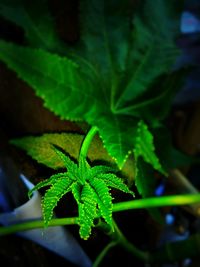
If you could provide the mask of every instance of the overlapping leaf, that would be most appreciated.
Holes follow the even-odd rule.
[[[155,85],[155,80],[164,74],[169,74],[177,56],[177,50],[175,44],[175,37],[178,33],[180,10],[182,4],[174,0],[170,1],[164,0],[150,0],[140,1],[133,18],[129,1],[113,0],[105,1],[91,0],[82,0],[80,8],[81,26],[81,37],[80,44],[77,48],[77,54],[75,58],[76,63],[66,58],[40,50],[21,47],[0,41],[0,59],[7,63],[9,67],[17,72],[20,77],[33,87],[37,95],[44,99],[45,106],[64,119],[75,120],[83,120],[98,127],[100,135],[109,154],[116,159],[118,166],[122,167],[129,153],[133,150],[135,143],[134,139],[138,118],[146,119],[147,110],[151,120],[147,121],[154,126],[157,122],[157,118],[153,119],[158,102],[154,102],[153,106],[145,104],[144,96],[154,85],[156,89],[155,99],[159,98],[160,94],[164,93],[170,89],[159,87]],[[170,100],[166,97],[162,105],[169,104]],[[171,85],[170,94],[175,91],[175,87]]]
[[[31,136],[14,139],[11,140],[10,143],[21,149],[25,150],[29,156],[30,156],[38,162],[43,164],[50,168],[57,169],[65,167],[64,163],[54,150],[52,145],[59,147],[73,158],[76,159],[78,158],[79,152],[84,136],[80,134],[74,133],[62,133],[60,134],[54,133],[52,134],[44,134],[40,136]],[[91,144],[90,148],[88,152],[88,158],[92,161],[98,160],[103,161],[112,162],[112,158],[106,152],[105,148],[103,148],[101,140],[96,138]]]

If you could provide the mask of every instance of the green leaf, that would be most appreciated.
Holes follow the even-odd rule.
[[[0,14],[6,18],[24,29],[26,38],[31,45],[35,47],[39,47],[51,50],[54,50],[59,47],[60,42],[55,31],[54,26],[54,22],[49,12],[48,7],[47,0],[41,0],[29,1],[25,0],[9,1],[2,0],[0,3]]]
[[[101,179],[105,182],[108,187],[111,187],[117,189],[126,193],[129,193],[134,196],[134,194],[123,181],[122,179],[118,177],[114,174],[110,173],[107,174],[105,173],[101,174],[100,174],[96,177],[100,179]]]
[[[102,174],[103,173],[117,172],[118,171],[117,169],[110,166],[102,165],[97,165],[95,166],[90,168],[89,172],[90,178],[88,179],[93,179],[94,177],[98,177],[97,176]]]
[[[97,215],[97,210],[96,206],[97,204],[97,200],[93,190],[92,189],[89,184],[86,183],[83,187],[81,194],[81,203],[78,204],[79,210],[79,215],[80,231],[79,231],[81,238],[85,239],[86,240],[88,239],[91,233],[91,227],[93,226],[93,222],[95,218]]]
[[[52,134],[44,134],[41,136],[32,136],[19,138],[10,140],[10,143],[21,149],[25,150],[29,156],[30,156],[38,162],[43,164],[49,167],[54,169],[65,168],[65,165],[62,159],[61,159],[53,148],[55,146],[62,149],[62,151],[69,155],[72,158],[77,159],[79,154],[80,147],[82,143],[84,136],[80,134],[74,133],[62,133],[58,134],[54,133]],[[95,138],[91,144],[88,153],[88,157],[92,162],[97,160],[100,161],[108,162],[113,164],[114,163],[112,159],[108,154],[105,148],[104,148],[100,139]]]
[[[68,174],[72,180],[75,180],[74,176],[75,177],[76,177],[78,173],[78,168],[77,164],[73,161],[66,155],[60,150],[54,146],[53,145],[53,149],[60,158],[65,165],[65,167],[66,167],[69,174]]]
[[[97,71],[101,73],[103,79],[106,78],[106,82],[112,81],[111,83],[115,84],[116,75],[116,71],[123,71],[125,67],[126,58],[128,50],[128,43],[130,31],[130,22],[131,18],[130,7],[129,1],[112,0],[108,1],[86,0],[80,1],[81,41],[85,49],[83,50],[84,54],[83,54],[89,62],[90,62],[96,67]],[[115,11],[113,14],[113,9]]]
[[[171,107],[172,107],[172,103],[173,99],[176,94],[182,87],[185,81],[192,69],[191,67],[186,66],[186,67],[179,69],[162,76],[154,81],[152,86],[140,97],[135,101],[126,107],[119,109],[116,114],[121,113],[131,116],[135,116],[139,118],[142,118],[149,123],[152,127],[157,128],[162,120],[168,115]]]
[[[28,197],[30,198],[32,196],[33,192],[42,188],[43,187],[49,186],[56,182],[59,179],[63,178],[67,179],[68,178],[66,174],[67,173],[57,173],[59,174],[52,175],[50,178],[40,182],[33,188],[28,192]]]
[[[154,82],[164,74],[169,74],[177,55],[174,40],[179,26],[180,6],[183,6],[176,1],[158,0],[154,3],[150,0],[141,1],[134,16],[133,25],[131,25],[132,9],[127,1],[113,0],[109,1],[83,0],[80,7],[81,27],[81,40],[79,45],[73,50],[78,52],[75,56],[71,55],[78,64],[66,58],[62,57],[39,50],[24,48],[1,41],[0,46],[0,57],[11,69],[15,70],[22,79],[32,86],[38,96],[42,97],[47,107],[63,119],[75,120],[82,120],[99,128],[99,133],[108,152],[121,169],[135,145],[135,133],[139,119],[146,119],[146,113],[153,120],[148,120],[149,124],[155,125],[154,115],[156,110],[151,105],[146,108],[135,109],[135,106],[143,106],[144,102],[143,96],[151,89]],[[159,86],[153,98],[159,97],[164,89]],[[154,159],[150,159],[153,165],[159,168]],[[168,105],[171,99],[164,103]],[[116,10],[115,15],[112,10]]]
[[[21,47],[13,44],[2,41],[0,41],[0,58],[5,61],[10,68],[15,70],[22,79],[32,86],[35,90],[36,94],[45,100],[45,106],[53,111],[63,119],[78,120],[83,119],[87,120],[86,118],[94,113],[100,104],[96,104],[101,100],[98,97],[98,91],[96,87],[96,94],[93,95],[94,86],[91,75],[80,69],[78,65],[65,57],[61,57],[55,54],[47,52],[41,49],[33,49],[25,47]]]
[[[151,166],[147,163],[141,158],[139,158],[137,162],[137,172],[135,178],[135,182],[138,192],[143,196],[141,197],[146,198],[154,195],[155,186],[156,184],[155,173]]]
[[[81,201],[81,193],[83,186],[78,182],[74,182],[76,183],[73,183],[71,187],[72,189],[72,193],[78,205]]]
[[[45,226],[47,227],[49,223],[52,218],[53,214],[53,210],[56,206],[58,202],[62,197],[64,195],[70,191],[71,189],[72,181],[66,178],[67,177],[63,177],[59,179],[51,186],[51,188],[47,190],[42,200],[42,206],[44,221]]]
[[[112,202],[112,198],[109,192],[109,190],[106,184],[103,180],[96,178],[90,180],[90,185],[93,189],[96,194],[97,198],[97,202],[101,215],[109,225],[113,226],[112,223],[112,209],[113,205]]]
[[[135,136],[135,141],[134,154],[136,159],[140,158],[141,156],[144,160],[145,161],[150,164],[157,170],[163,174],[166,175],[166,173],[162,167],[160,163],[158,158],[155,153],[155,149],[153,141],[153,137],[149,130],[148,129],[147,125],[142,121],[141,120],[138,124],[136,138]]]
[[[133,32],[127,66],[128,67],[127,72],[123,80],[126,87],[121,93],[116,103],[116,109],[119,107],[124,107],[147,91],[154,81],[162,74],[171,72],[173,64],[174,64],[176,59],[180,52],[178,50],[174,40],[180,32],[180,20],[181,12],[184,2],[180,3],[175,0],[170,1],[166,0],[157,0],[153,1],[149,0],[145,0],[139,2],[136,12],[133,19]]]
[[[94,219],[97,215],[96,207],[97,203],[96,197],[94,192],[88,183],[85,183],[84,187],[83,185],[82,185],[78,182],[77,182],[72,185],[72,192],[75,199],[78,205],[79,219],[80,229],[79,231],[81,238],[86,239],[84,240],[88,239],[91,233],[91,228],[93,224]]]
[[[80,146],[83,140],[83,136],[75,133],[65,133],[59,134],[53,133],[55,134],[45,134],[41,136],[32,136],[14,139],[11,140],[10,143],[26,151],[29,156],[30,156],[38,162],[43,164],[49,167],[54,169],[65,168],[65,165],[63,161],[53,148],[53,145],[59,147],[73,158],[78,158]]]
[[[137,121],[133,118],[119,115],[106,114],[108,115],[103,116],[97,120],[96,120],[95,124],[99,129],[99,133],[104,145],[108,152],[113,158],[117,163],[121,170],[123,166],[131,152],[134,145],[134,141],[133,137],[135,134],[136,129],[137,125]]]

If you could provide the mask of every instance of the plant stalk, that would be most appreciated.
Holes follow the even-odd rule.
[[[79,161],[80,163],[80,159],[85,160],[87,156],[88,150],[93,138],[96,134],[98,132],[98,128],[95,126],[93,126],[89,131],[85,137],[81,146],[79,154]]]
[[[0,236],[11,234],[18,232],[35,229],[38,228],[43,228],[44,230],[44,221],[42,220],[34,220],[32,221],[31,221],[20,223],[15,224],[3,227],[0,227]],[[49,224],[49,227],[67,225],[71,225],[78,224],[78,219],[77,217],[73,217],[71,218],[66,218],[56,219],[52,219]]]
[[[113,212],[117,212],[134,209],[151,208],[156,207],[173,206],[184,205],[188,205],[200,202],[200,194],[189,194],[185,195],[179,195],[156,197],[131,201],[121,202],[113,204]],[[2,235],[11,234],[19,231],[23,231],[31,229],[40,228],[44,227],[44,223],[43,220],[38,220],[36,221],[31,221],[17,224],[5,227],[0,227],[0,236]],[[75,218],[70,218],[54,219],[50,222],[49,226],[70,225],[74,224],[78,224],[78,218],[74,217]],[[200,211],[197,211],[198,214],[200,214]]]
[[[153,197],[144,199],[121,202],[113,204],[113,212],[117,212],[122,211],[134,209],[151,208],[157,207],[172,206],[190,205],[196,203],[200,203],[200,194],[185,194],[181,195],[164,196],[160,197]],[[200,210],[199,210],[195,213],[200,215]]]

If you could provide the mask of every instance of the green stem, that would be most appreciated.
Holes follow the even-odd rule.
[[[113,205],[113,212],[117,212],[122,211],[134,209],[151,208],[157,207],[172,206],[189,205],[200,202],[200,194],[185,194],[183,195],[177,195],[169,196],[155,197],[137,200],[128,201],[124,202],[120,202]],[[200,211],[197,211],[197,215],[198,213],[199,215]]]
[[[138,258],[144,262],[148,262],[149,258],[149,253],[147,252],[145,252],[137,248],[131,243],[128,241],[121,231],[113,219],[114,229],[115,229],[114,232],[112,231],[111,226],[109,226],[106,224],[102,222],[101,222],[96,226],[99,228],[110,237],[113,241],[114,242],[119,245],[128,252],[132,254],[134,256]]]
[[[147,208],[160,207],[169,206],[188,205],[200,202],[200,194],[188,194],[186,195],[176,195],[170,196],[156,197],[144,199],[130,201],[124,202],[120,202],[113,205],[113,212],[126,211],[124,210],[137,209]],[[44,223],[43,220],[39,220],[41,221],[34,221],[16,224],[11,226],[4,227],[0,227],[0,235],[2,235],[11,234],[19,231],[23,231],[36,228],[40,228],[44,227]],[[64,218],[60,219],[54,219],[50,222],[49,226],[69,225],[74,224],[78,224],[78,218]],[[196,214],[199,214],[198,210]]]
[[[17,232],[29,230],[39,228],[43,228],[44,230],[44,221],[42,220],[34,220],[32,221],[31,221],[15,224],[8,226],[4,227],[0,227],[0,236],[16,233]],[[53,218],[49,224],[49,228],[50,226],[54,226],[71,225],[78,224],[78,218],[74,217],[70,218],[54,219]]]
[[[136,247],[131,243],[128,241],[119,228],[115,222],[114,224],[115,228],[115,232],[118,237],[119,242],[118,240],[119,245],[123,248],[128,252],[131,253],[131,254],[144,262],[148,262],[149,260],[149,253],[141,250]]]
[[[80,159],[84,159],[82,160],[86,159],[89,147],[93,138],[96,134],[98,132],[98,128],[95,126],[91,127],[91,128],[85,137],[81,146],[80,152],[79,155],[79,161],[80,163]]]
[[[118,244],[116,243],[118,242],[112,241],[111,242],[107,244],[98,256],[93,264],[93,267],[98,267],[103,260],[106,255],[109,251],[111,249]]]

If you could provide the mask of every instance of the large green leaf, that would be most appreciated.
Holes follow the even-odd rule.
[[[80,3],[81,38],[81,42],[84,48],[83,53],[82,53],[87,60],[91,62],[102,75],[102,79],[106,80],[109,85],[115,86],[117,81],[116,72],[125,70],[125,66],[128,49],[128,42],[131,29],[130,28],[130,21],[131,21],[129,1],[113,0],[106,1],[88,0],[81,0]],[[111,96],[106,94],[107,98]]]
[[[108,152],[117,162],[118,166],[122,167],[135,144],[135,135],[138,118],[146,119],[147,110],[152,120],[148,121],[152,125],[156,124],[153,116],[155,112],[154,107],[148,105],[148,109],[139,109],[135,112],[135,106],[143,106],[144,99],[137,98],[150,90],[156,79],[165,73],[169,73],[177,55],[174,41],[177,30],[180,13],[178,9],[181,4],[176,1],[157,0],[152,4],[151,0],[140,1],[137,11],[131,25],[131,8],[128,1],[113,0],[105,1],[91,0],[82,0],[80,9],[81,25],[81,39],[75,58],[76,64],[67,58],[58,56],[44,51],[21,47],[0,41],[0,58],[35,90],[36,94],[44,99],[45,106],[64,119],[75,120],[83,120],[99,128],[99,133]],[[154,99],[162,93],[164,87],[158,87]]]
[[[139,1],[138,8],[133,19],[133,26],[134,28],[131,42],[130,43],[130,48],[127,65],[127,71],[124,77],[122,86],[125,86],[125,89],[121,91],[116,103],[116,110],[120,107],[126,107],[130,105],[131,101],[142,95],[143,93],[147,91],[154,81],[162,74],[170,72],[179,52],[175,43],[175,39],[180,31],[180,12],[183,6],[183,1],[178,1],[174,0],[170,1],[166,0],[157,0],[153,1],[149,0]]]

